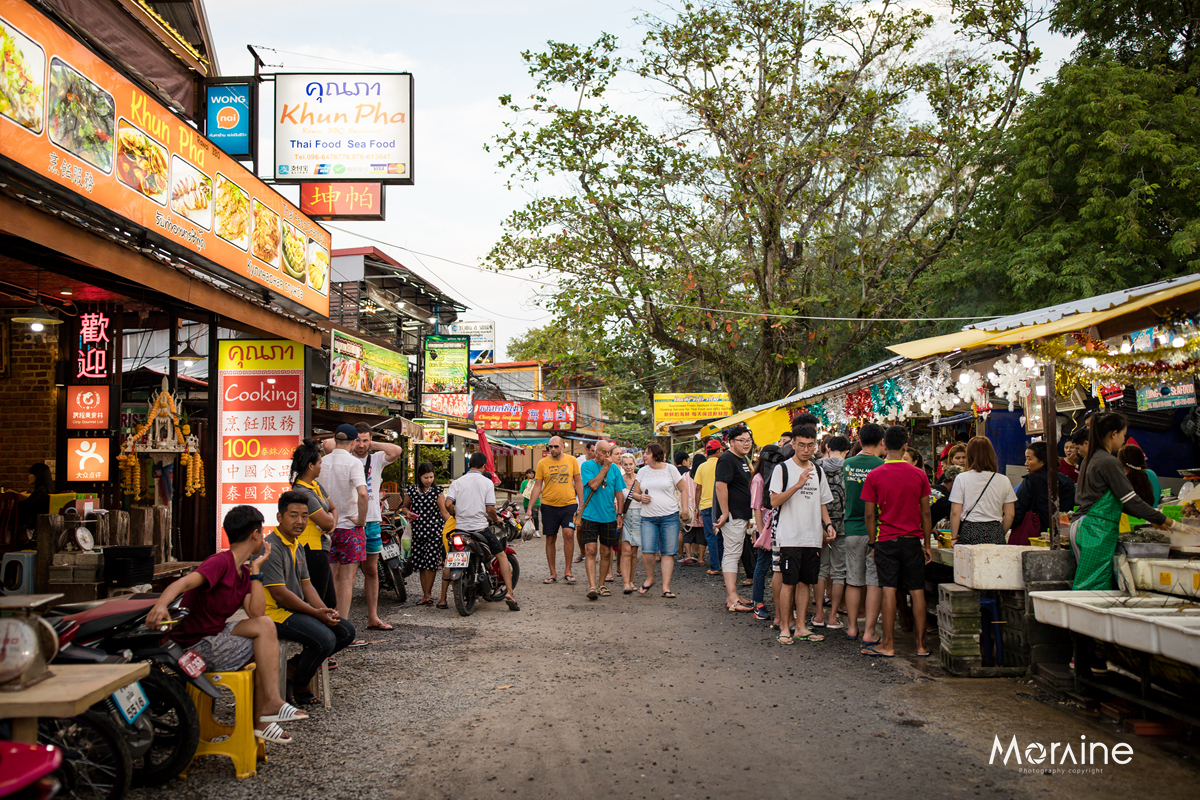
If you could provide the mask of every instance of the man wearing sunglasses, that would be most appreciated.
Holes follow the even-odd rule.
[[[574,551],[574,516],[583,493],[580,467],[575,457],[563,452],[563,440],[556,435],[548,441],[549,455],[541,459],[536,467],[535,480],[529,502],[529,509],[535,508],[540,497],[541,503],[542,536],[545,540],[546,552],[550,575],[543,583],[557,583],[556,550],[559,528],[563,530],[564,550],[564,579],[569,584],[575,584],[575,577],[570,573]],[[522,520],[528,517],[530,511],[526,510],[522,513]]]

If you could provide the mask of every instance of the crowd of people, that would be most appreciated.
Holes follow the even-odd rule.
[[[561,437],[550,438],[547,455],[525,475],[521,516],[544,541],[550,584],[578,582],[572,567],[583,562],[589,601],[612,596],[607,584],[620,577],[625,596],[657,589],[664,600],[678,597],[671,585],[676,566],[700,565],[720,578],[725,609],[767,622],[778,644],[820,643],[830,631],[861,643],[863,655],[894,657],[897,613],[915,633],[915,656],[927,658],[925,579],[934,528],[945,527],[954,544],[1017,544],[1054,525],[1046,443],[1030,442],[1025,453],[1026,476],[1015,492],[986,436],[965,437],[942,451],[930,476],[904,425],[862,424],[851,439],[837,434],[819,439],[816,417],[800,412],[780,439],[757,450],[750,428],[736,424],[695,452],[667,453],[655,442],[636,455],[609,441],[593,442],[582,459],[566,453]],[[365,645],[348,619],[357,572],[362,569],[369,630],[393,630],[378,614],[383,469],[402,455],[400,446],[374,441],[369,427],[343,425],[322,442],[307,439],[293,453],[291,490],[280,495],[273,530],[253,506],[236,506],[222,522],[229,546],[168,587],[148,617],[149,626],[166,622],[170,604],[181,595],[188,612],[169,636],[204,657],[210,671],[234,670],[255,661],[255,735],[273,743],[292,740],[279,724],[307,719],[303,706],[317,702],[311,684],[322,664],[344,648]],[[1167,529],[1173,524],[1157,507],[1162,491],[1141,450],[1127,440],[1127,420],[1117,412],[1100,412],[1067,443],[1056,473],[1058,508],[1075,510],[1069,536],[1078,561],[1075,589],[1111,588],[1113,556],[1122,512]],[[433,605],[433,585],[446,560],[446,531],[476,532],[498,556],[506,545],[491,529],[498,524],[494,486],[482,453],[474,453],[466,473],[442,491],[431,464],[422,463],[404,494],[399,513],[412,524],[411,566],[420,575],[421,605]],[[279,692],[279,641],[299,644]],[[509,609],[519,611],[507,558],[498,559]],[[438,608],[446,608],[447,581],[444,573]],[[640,551],[644,580],[634,580]],[[772,605],[765,602],[769,576]],[[246,619],[230,620],[241,609]]]

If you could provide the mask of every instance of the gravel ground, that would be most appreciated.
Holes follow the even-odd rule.
[[[678,568],[673,586],[679,599],[622,594],[618,578],[612,597],[588,602],[581,564],[576,586],[540,584],[547,573],[542,540],[517,545],[524,578],[516,591],[523,611],[511,614],[502,604],[481,603],[468,619],[446,610],[381,603],[381,616],[398,627],[395,633],[365,631],[365,610],[358,595],[351,618],[373,644],[338,655],[332,710],[315,707],[312,720],[287,726],[296,742],[270,746],[256,777],[238,782],[226,758],[201,758],[183,781],[130,794],[136,800],[272,797],[319,798],[491,798],[513,794],[529,797],[665,798],[790,797],[808,791],[831,797],[1129,798],[1133,793],[1160,798],[1191,796],[1197,774],[1193,763],[1167,756],[1144,739],[1128,738],[1038,701],[1028,685],[1013,680],[950,680],[935,663],[914,657],[912,640],[898,633],[898,659],[868,659],[838,631],[823,642],[779,646],[764,623],[723,610],[721,581],[698,567]],[[987,765],[993,735],[1043,741],[1077,741],[1082,731],[1095,740],[1132,741],[1137,756],[1131,767],[1113,768],[1098,776],[1021,774],[1017,768]],[[408,584],[413,601],[420,595],[414,576]]]

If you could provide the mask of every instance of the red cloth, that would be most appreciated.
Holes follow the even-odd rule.
[[[931,491],[929,481],[924,471],[902,461],[888,461],[869,472],[863,484],[860,497],[863,502],[875,502],[878,532],[877,541],[887,541],[905,536],[923,537],[923,528],[920,499],[929,495]]]
[[[227,621],[241,606],[250,589],[250,566],[244,566],[239,576],[232,551],[223,551],[209,557],[195,569],[206,579],[206,585],[188,591],[183,595],[182,604],[189,612],[171,634],[171,638],[184,647],[189,647],[201,639],[218,633],[223,629]]]
[[[492,482],[495,486],[499,486],[501,481],[496,474],[495,462],[493,453],[483,428],[477,428],[478,442],[479,450],[486,456],[486,470],[490,473]]]
[[[1057,471],[1061,474],[1065,475],[1077,484],[1079,475],[1078,468],[1072,465],[1065,459],[1059,459],[1058,464]]]

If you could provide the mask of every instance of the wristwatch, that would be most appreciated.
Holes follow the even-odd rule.
[[[261,573],[256,573],[249,576],[251,580],[256,580],[262,582],[264,579],[264,575]]]
[[[876,542],[871,542],[869,541],[867,545],[869,549],[874,549],[876,544]]]

